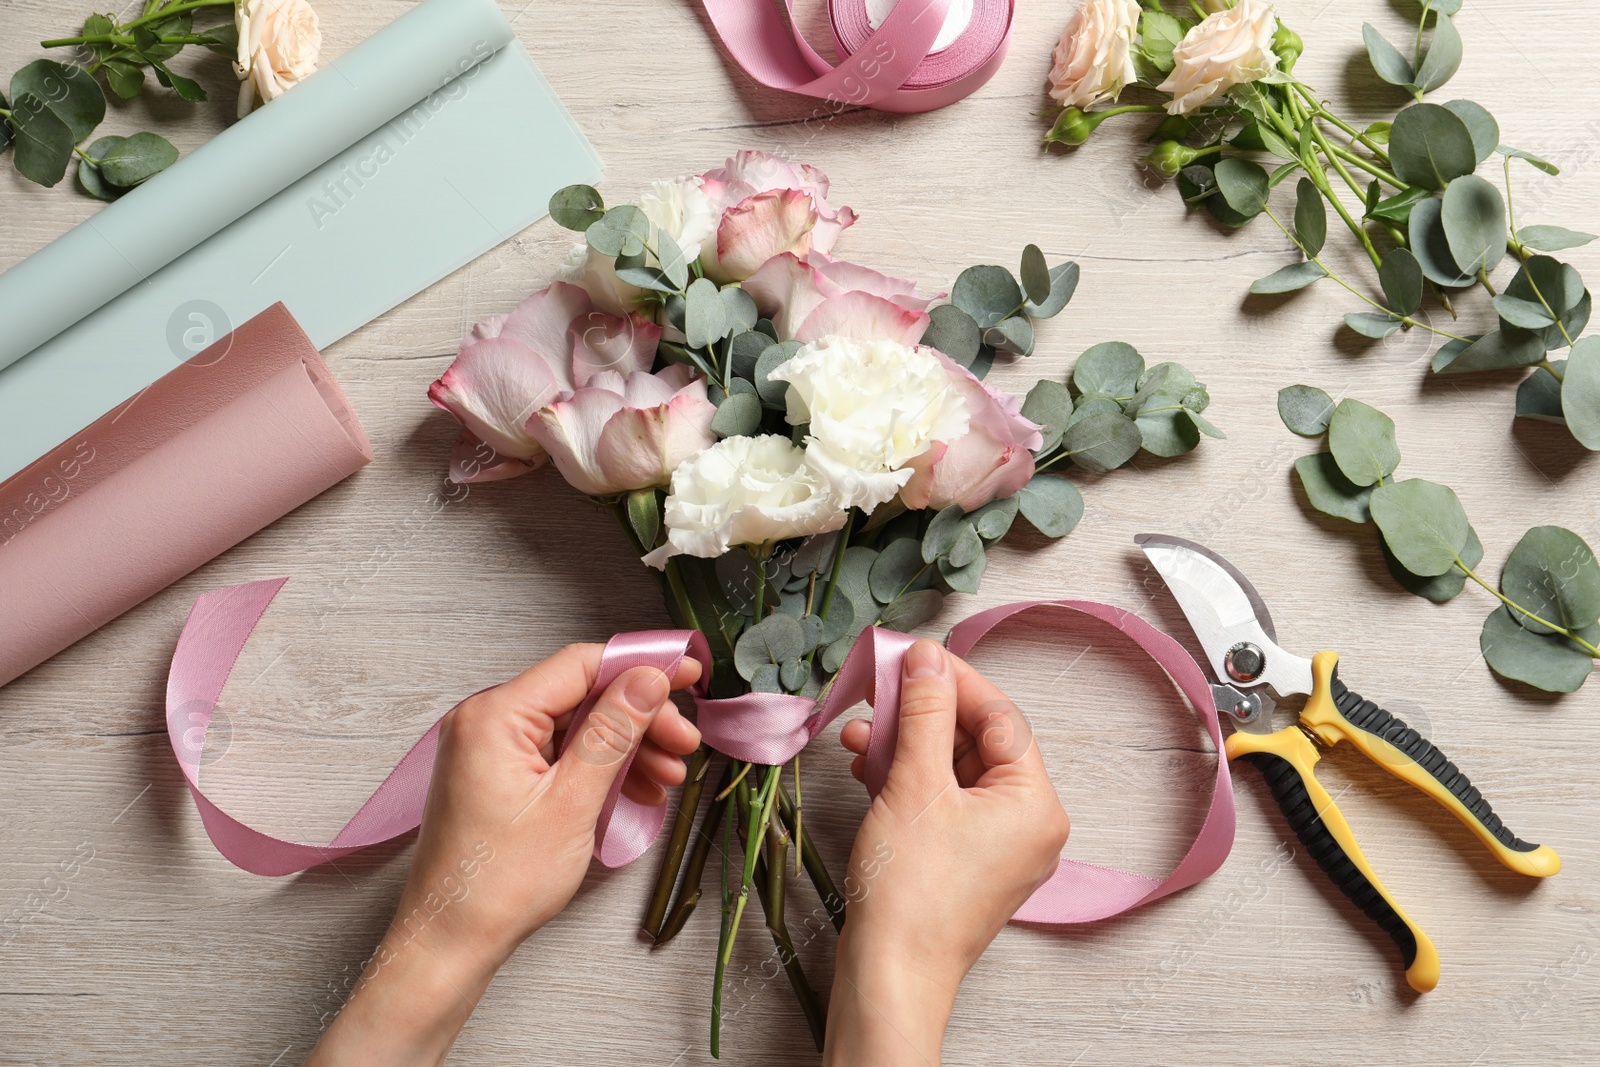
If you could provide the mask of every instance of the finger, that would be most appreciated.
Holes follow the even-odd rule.
[[[491,690],[497,698],[507,701],[507,706],[525,715],[544,716],[554,721],[556,729],[563,728],[572,711],[585,699],[597,681],[605,645],[586,643],[565,646],[555,654]],[[687,688],[699,680],[702,670],[699,661],[690,656],[683,656],[678,665],[671,684],[674,689]]]
[[[850,767],[850,771],[853,777],[859,782],[865,784],[865,778],[866,760],[864,755],[858,755],[852,761]]]
[[[647,737],[637,752],[629,771],[629,779],[643,777],[669,789],[683,783],[687,773],[686,765],[681,756],[663,750]]]
[[[921,784],[934,786],[953,781],[952,758],[957,717],[956,712],[957,694],[951,658],[936,642],[924,639],[916,642],[907,652],[903,663],[896,748],[889,772],[889,782],[913,780]]]
[[[953,757],[954,770],[958,784],[963,788],[971,788],[982,776],[987,769],[978,753],[976,742],[960,724],[958,719]]]
[[[596,818],[621,767],[646,734],[647,728],[668,697],[670,680],[657,668],[642,666],[625,671],[602,694],[555,766],[553,788],[564,791],[578,818]]]
[[[865,756],[870,739],[871,731],[870,721],[857,719],[847,722],[840,732],[840,742],[844,748],[858,756]]]
[[[974,740],[976,753],[984,770],[1002,767],[1014,767],[1030,774],[1045,775],[1044,763],[1027,720],[1015,703],[973,667],[957,657],[951,656],[957,693],[957,716],[960,726]]]
[[[651,722],[647,732],[647,739],[665,751],[679,755],[689,755],[700,746],[701,736],[699,729],[685,718],[676,704],[668,699]]]

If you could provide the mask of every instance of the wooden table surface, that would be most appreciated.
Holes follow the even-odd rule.
[[[1438,944],[1445,976],[1427,997],[1407,992],[1391,946],[1328,883],[1290,836],[1257,774],[1241,773],[1236,851],[1211,880],[1132,915],[1064,933],[1009,927],[965,983],[946,1045],[950,1064],[1579,1064],[1600,1062],[1600,761],[1596,687],[1558,699],[1497,680],[1480,661],[1476,636],[1492,601],[1475,588],[1443,607],[1404,594],[1389,580],[1372,536],[1307,513],[1288,467],[1309,446],[1278,424],[1275,390],[1301,380],[1375,403],[1397,419],[1407,472],[1454,486],[1485,543],[1491,576],[1528,526],[1555,522],[1600,545],[1600,464],[1554,427],[1512,423],[1512,379],[1430,379],[1421,336],[1360,348],[1332,329],[1354,298],[1327,284],[1279,306],[1244,298],[1248,282],[1287,261],[1285,240],[1266,224],[1223,234],[1137,170],[1137,127],[1111,123],[1075,155],[1040,154],[1042,82],[1070,2],[1023,5],[1007,65],[966,102],[925,116],[851,113],[802,125],[810,105],[754,86],[715,49],[697,7],[683,1],[506,2],[507,18],[604,157],[608,199],[634,199],[650,180],[705,169],[741,147],[782,151],[822,167],[861,217],[838,251],[941,290],[970,262],[1014,262],[1026,241],[1081,263],[1084,277],[1069,311],[1041,328],[1037,355],[994,372],[1003,385],[1063,374],[1088,344],[1116,338],[1192,367],[1214,397],[1208,417],[1229,434],[1185,458],[1079,479],[1089,506],[1080,528],[1060,543],[1015,536],[997,551],[981,596],[954,596],[929,635],[979,608],[1024,597],[1084,597],[1122,604],[1187,637],[1180,615],[1131,544],[1135,532],[1164,529],[1212,543],[1250,574],[1273,604],[1282,642],[1295,650],[1342,649],[1358,687],[1434,736],[1521,834],[1560,850],[1566,871],[1542,885],[1502,870],[1449,816],[1348,751],[1319,768],[1392,891]],[[200,592],[253,578],[293,576],[244,654],[214,727],[205,775],[221,801],[262,828],[301,841],[325,841],[427,725],[455,701],[569,642],[665,622],[657,594],[610,522],[551,474],[450,494],[442,479],[454,427],[424,396],[465,329],[549,281],[571,238],[545,220],[332,347],[326,355],[375,442],[377,462],[0,692],[0,1064],[291,1064],[304,1056],[388,921],[409,864],[410,838],[288,879],[260,879],[230,866],[207,841],[164,734],[165,668],[187,607]],[[1029,708],[1074,826],[1069,855],[1160,874],[1193,830],[1215,756],[1160,677],[1099,631],[1015,626],[975,658]],[[592,872],[575,902],[504,968],[461,1038],[453,1063],[709,1063],[705,1041],[716,923],[708,910],[668,950],[649,953],[633,933],[658,861],[655,853],[626,870]],[[1476,98],[1497,114],[1505,140],[1560,163],[1560,178],[1520,172],[1519,219],[1594,230],[1600,189],[1600,22],[1577,0],[1465,5],[1466,63],[1446,95]],[[1366,75],[1358,31],[1366,19],[1399,40],[1415,15],[1411,3],[1281,0],[1280,11],[1308,43],[1299,73],[1364,120],[1402,102]],[[785,983],[765,978],[766,938],[752,925],[737,952],[725,1062],[807,1064],[817,1060]],[[37,250],[98,207],[70,187],[33,187],[0,168],[0,269]],[[113,107],[106,131],[156,128],[188,152],[230,120],[235,89],[225,63],[194,57],[213,102],[193,107],[159,92]],[[808,822],[837,870],[866,803],[830,730],[806,758]],[[0,0],[0,71],[15,71],[88,11],[56,0]],[[316,0],[330,58],[406,10],[402,0]],[[828,987],[834,936],[796,932],[812,982]],[[1586,274],[1600,267],[1597,244],[1566,254]],[[71,857],[76,877],[46,882]],[[816,907],[805,887],[790,916]]]

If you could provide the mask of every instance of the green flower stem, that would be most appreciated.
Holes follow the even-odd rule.
[[[1092,113],[1099,117],[1108,117],[1128,113],[1154,113],[1165,114],[1166,110],[1163,105],[1153,104],[1126,104],[1105,109]]]
[[[1381,267],[1382,259],[1362,225],[1353,218],[1334,192],[1324,172],[1320,173],[1308,171],[1316,185],[1364,247],[1375,267]],[[1357,185],[1333,153],[1333,148],[1321,130],[1313,123],[1309,128],[1316,143],[1347,183],[1354,189],[1359,190]]]
[[[659,937],[685,856],[690,835],[696,819],[712,752],[708,746],[701,744],[692,756],[684,785],[675,809],[665,858],[641,930],[652,939]]]
[[[684,867],[682,884],[676,902],[655,939],[655,946],[664,945],[675,937],[683,928],[702,896],[701,885],[705,868],[718,831],[727,815],[730,800],[714,800],[707,810],[693,848]],[[732,773],[732,761],[724,767],[718,786],[719,790],[727,785]]]
[[[849,544],[855,521],[857,512],[853,508],[847,514],[844,526],[840,529],[834,556],[819,608],[816,613],[819,618],[826,620],[834,597],[842,567],[842,561]],[[814,662],[820,645],[806,655],[805,662],[809,668]]]
[[[804,830],[803,823],[803,808],[801,780],[800,756],[797,752],[793,762],[793,775],[795,787],[795,797],[793,802],[794,818],[794,826],[789,830],[797,842]],[[803,868],[801,849],[795,848],[795,874],[798,878]]]
[[[1204,20],[1211,14],[1196,0],[1188,0],[1189,5],[1199,19]]]
[[[801,811],[797,801],[790,799],[787,792],[780,784],[778,792],[779,815],[795,840],[799,842],[799,852],[803,865],[836,929],[842,930],[846,914],[846,899],[840,894],[810,836],[801,823]]]
[[[749,812],[745,827],[743,870],[738,892],[731,895],[731,909],[725,904],[725,916],[717,959],[712,1019],[712,1055],[718,1057],[720,1050],[721,997],[724,977],[749,898],[761,844],[772,815],[774,796],[781,767],[768,767],[760,791],[751,796],[749,781],[742,781],[734,792],[741,809]],[[729,886],[724,893],[732,893]]]
[[[1564,382],[1563,374],[1555,368],[1549,359],[1545,357],[1537,366],[1548,372],[1559,382]]]
[[[1342,120],[1316,99],[1314,94],[1303,83],[1295,82],[1293,87],[1314,109],[1311,113],[1312,117],[1321,119],[1336,127],[1369,150],[1379,162],[1386,167],[1390,165],[1390,160],[1386,151],[1369,137]]]
[[[1594,658],[1600,658],[1600,649],[1577,635],[1570,630],[1535,614],[1510,599],[1498,590],[1484,581],[1457,555],[1454,564],[1463,571],[1465,575],[1492,594],[1510,609],[1568,639],[1581,647]]]
[[[1531,258],[1524,246],[1515,241],[1516,227],[1510,168],[1512,157],[1507,155],[1504,160],[1508,228],[1512,236],[1507,247],[1514,246],[1519,259],[1525,263]],[[1569,348],[1573,345],[1574,341],[1566,327],[1562,316],[1557,314],[1539,289],[1531,273],[1524,272],[1529,284],[1544,309],[1554,322]],[[1559,381],[1562,376],[1551,367],[1547,367]],[[1488,283],[1480,270],[1480,278],[1488,289]],[[1548,358],[1543,363],[1548,364]]]
[[[729,882],[733,819],[731,813],[725,812],[722,822],[723,836],[721,890],[721,920],[719,938],[719,950],[716,958],[710,1027],[710,1051],[714,1058],[720,1058],[720,1037],[723,993],[727,963],[731,957],[732,937],[733,898]],[[729,799],[723,807],[732,806],[736,801]]]
[[[756,882],[757,892],[767,918],[767,926],[791,987],[800,1005],[818,1053],[823,1050],[826,1030],[826,1014],[802,968],[786,925],[785,908],[788,835],[776,821],[769,826],[767,838],[768,858],[758,862]]]
[[[759,623],[765,616],[766,564],[770,555],[770,546],[762,545],[757,552],[752,553],[756,560],[757,571],[753,602],[753,613],[752,617],[755,623]]]
[[[742,784],[754,765],[750,763],[740,763],[738,771],[731,781],[725,784],[720,790],[716,797],[718,801],[724,800]]]
[[[1408,187],[1389,171],[1384,169],[1337,145],[1328,142],[1329,149],[1340,159],[1361,169],[1398,190],[1403,190]]]
[[[237,0],[185,0],[179,3],[150,12],[118,28],[121,34],[150,23],[164,20],[176,14],[209,7],[234,7]],[[99,43],[127,43],[115,40],[117,33],[41,41],[40,46],[47,48]]]
[[[1422,60],[1422,37],[1429,13],[1430,13],[1432,0],[1423,0],[1422,7],[1415,36],[1412,68],[1415,70],[1421,66]]]

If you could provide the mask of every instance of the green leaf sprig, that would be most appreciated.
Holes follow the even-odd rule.
[[[1239,87],[1191,115],[1164,117],[1148,139],[1156,144],[1144,162],[1171,179],[1186,203],[1237,229],[1264,215],[1283,231],[1298,258],[1251,284],[1254,295],[1287,295],[1329,278],[1365,306],[1343,316],[1344,327],[1364,338],[1380,340],[1402,331],[1421,330],[1439,339],[1430,369],[1442,375],[1533,367],[1518,387],[1516,415],[1563,425],[1588,449],[1600,451],[1600,345],[1580,337],[1590,318],[1591,297],[1576,269],[1549,254],[1587,244],[1595,235],[1552,225],[1517,225],[1511,164],[1516,159],[1552,175],[1559,169],[1541,158],[1501,143],[1499,125],[1486,108],[1467,99],[1430,103],[1423,96],[1446,85],[1462,64],[1464,44],[1453,22],[1461,0],[1422,0],[1409,50],[1392,45],[1373,25],[1362,26],[1367,59],[1376,76],[1412,98],[1393,118],[1358,128],[1340,117],[1293,70],[1302,46],[1298,36],[1280,24],[1274,46],[1281,63],[1274,74]],[[1176,16],[1146,2],[1133,54],[1139,77],[1133,91],[1151,92],[1173,70],[1172,47],[1195,25],[1193,4]],[[1161,104],[1131,103],[1088,112],[1069,107],[1058,114],[1044,144],[1081,145],[1101,122],[1117,114],[1164,112]],[[1330,208],[1364,252],[1375,272],[1376,291],[1336,271],[1324,256]],[[1456,319],[1458,301],[1476,288],[1497,316],[1496,328],[1484,331],[1435,322],[1431,306]],[[1273,190],[1298,173],[1292,210],[1272,206]],[[1479,172],[1496,153],[1501,157],[1499,186]],[[1496,281],[1495,272],[1509,258],[1514,269],[1508,281]]]
[[[186,101],[203,101],[208,97],[198,82],[170,70],[169,61],[185,47],[199,46],[232,58],[237,49],[237,30],[231,18],[218,26],[196,31],[193,17],[204,8],[234,9],[236,0],[145,0],[137,16],[120,25],[109,15],[96,13],[87,18],[79,36],[40,42],[43,48],[76,48],[87,65],[42,59],[27,64],[11,77],[8,96],[0,93],[0,152],[12,146],[14,167],[26,179],[48,187],[60,183],[75,155],[79,158],[78,183],[81,190],[101,200],[114,200],[177,160],[177,150],[161,136],[148,132],[98,138],[86,148],[82,147],[105,117],[107,97],[94,75],[104,74],[106,89],[120,98],[133,98],[144,88],[146,69],[153,71],[158,82]]]
[[[1487,664],[1498,674],[1551,692],[1571,692],[1584,684],[1600,651],[1600,566],[1587,543],[1574,532],[1554,525],[1530,528],[1506,560],[1497,589],[1477,574],[1486,552],[1455,493],[1444,485],[1421,479],[1394,479],[1401,457],[1392,420],[1376,409],[1349,397],[1335,404],[1325,391],[1298,384],[1279,391],[1279,415],[1290,430],[1306,437],[1326,437],[1327,450],[1298,458],[1293,468],[1312,508],[1348,522],[1375,526],[1390,574],[1411,593],[1442,604],[1460,594],[1469,579],[1501,601],[1484,622],[1479,645]]]

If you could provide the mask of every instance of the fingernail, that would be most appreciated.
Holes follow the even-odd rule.
[[[944,651],[934,642],[924,639],[913,644],[907,654],[905,672],[907,677],[913,679],[925,679],[940,676],[944,671]]]
[[[655,669],[647,669],[634,672],[625,685],[622,694],[624,702],[634,711],[641,714],[654,711],[667,699],[669,692],[669,681],[664,673]]]

